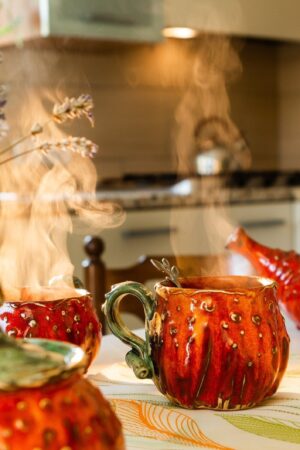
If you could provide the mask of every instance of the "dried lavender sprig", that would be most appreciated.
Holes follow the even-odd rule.
[[[62,123],[69,119],[80,118],[84,116],[89,120],[92,126],[94,126],[94,118],[92,112],[94,106],[92,97],[86,94],[82,94],[77,98],[65,98],[63,103],[54,105],[52,114],[55,122]]]
[[[59,152],[64,151],[70,151],[79,154],[83,157],[87,157],[91,158],[94,157],[98,150],[98,146],[91,141],[83,137],[71,137],[66,138],[61,141],[55,142],[53,143],[49,142],[45,142],[37,146],[1,161],[0,162],[0,166],[22,156],[27,155],[36,151],[39,151],[45,154],[51,151],[55,151]]]
[[[37,148],[46,154],[50,151],[70,151],[74,153],[80,154],[82,157],[86,157],[93,158],[96,154],[98,150],[98,146],[90,140],[89,140],[84,137],[76,137],[70,136],[59,141],[53,143],[49,142],[44,142]]]
[[[87,94],[82,94],[76,98],[65,98],[64,102],[60,104],[58,102],[54,105],[52,114],[51,118],[42,125],[38,124],[34,124],[29,133],[10,144],[6,147],[0,151],[0,155],[2,155],[9,151],[17,145],[25,141],[33,136],[42,132],[45,128],[48,125],[52,122],[62,123],[69,119],[79,118],[86,115],[92,126],[94,125],[94,120],[92,112],[93,106],[94,108],[92,97]],[[1,91],[0,93],[0,100],[1,98]]]

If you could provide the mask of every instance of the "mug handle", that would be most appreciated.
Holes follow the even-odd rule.
[[[150,349],[148,327],[148,321],[152,319],[155,307],[155,299],[151,291],[142,284],[137,282],[126,281],[112,286],[112,290],[105,295],[106,300],[102,307],[102,310],[106,317],[107,322],[110,329],[114,335],[127,345],[131,346],[132,350],[128,352],[125,358],[128,366],[132,368],[137,378],[145,379],[146,378],[152,378],[154,373],[153,364],[150,355]],[[128,294],[132,295],[142,302],[145,314],[145,340],[134,334],[125,324],[121,317],[118,306],[121,300]]]

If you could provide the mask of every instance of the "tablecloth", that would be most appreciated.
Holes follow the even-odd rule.
[[[300,333],[291,322],[287,322],[287,327],[291,338],[290,357],[288,368],[277,394],[259,406],[252,409],[240,411],[231,411],[187,410],[173,405],[159,393],[151,380],[137,380],[123,360],[128,348],[113,336],[109,335],[104,337],[99,355],[89,371],[88,376],[101,390],[110,401],[122,424],[126,440],[127,450],[146,450],[153,449],[158,450],[219,449],[253,450],[270,449],[287,450],[300,449]],[[136,334],[143,335],[143,330],[136,330]]]

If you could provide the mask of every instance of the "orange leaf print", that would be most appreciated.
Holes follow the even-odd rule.
[[[125,434],[132,436],[138,436],[151,439],[173,442],[179,444],[201,448],[202,447],[214,449],[231,450],[206,437],[199,427],[196,421],[189,416],[176,410],[153,404],[142,401],[116,399],[112,399],[111,402],[115,411],[122,423]]]

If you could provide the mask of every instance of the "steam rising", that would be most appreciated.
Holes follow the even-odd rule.
[[[239,131],[232,119],[230,115],[230,103],[227,88],[228,83],[236,79],[241,72],[241,63],[238,55],[231,45],[230,39],[222,36],[204,35],[199,41],[199,46],[195,55],[193,70],[190,83],[176,111],[176,151],[178,159],[178,167],[179,173],[183,173],[190,174],[194,172],[195,143],[194,134],[197,124],[202,121],[213,117],[223,119],[228,125],[228,135],[232,137],[238,135]]]
[[[226,123],[226,136],[222,136],[222,140],[226,143],[236,138],[240,133],[230,114],[230,103],[227,88],[228,83],[236,79],[242,70],[240,61],[237,53],[232,46],[229,38],[221,36],[205,35],[199,39],[199,46],[196,53],[191,81],[176,111],[176,137],[175,142],[178,161],[178,171],[180,175],[195,175],[195,158],[197,151],[195,139],[195,128],[212,117],[217,127],[220,122]],[[172,236],[172,243],[175,254],[184,254],[189,245],[188,254],[219,254],[224,253],[224,246],[228,236],[235,227],[227,216],[225,205],[228,199],[222,185],[222,179],[218,177],[202,177],[193,180],[192,189],[193,195],[206,204],[200,211],[198,207],[188,216],[176,210],[172,210],[172,229],[185,230],[184,236],[180,233],[175,232]],[[210,275],[228,273],[228,267],[220,266],[210,267]],[[190,243],[191,236],[195,237],[194,242]]]
[[[62,274],[68,279],[68,283],[61,282],[61,287],[67,286],[73,274],[73,267],[67,251],[67,234],[73,232],[72,216],[78,217],[90,232],[92,228],[98,232],[103,228],[119,225],[123,218],[123,213],[117,205],[98,202],[95,193],[97,178],[96,170],[91,160],[76,153],[54,151],[45,153],[35,152],[0,166],[0,187],[2,198],[0,209],[0,283],[4,292],[9,291],[9,298],[20,299],[20,287],[29,286],[34,289],[48,285],[49,279]],[[35,97],[35,114],[41,122],[46,112]],[[62,130],[52,126],[47,137],[52,140],[63,136]],[[24,151],[28,146],[32,146],[32,142],[13,147],[12,154]]]

